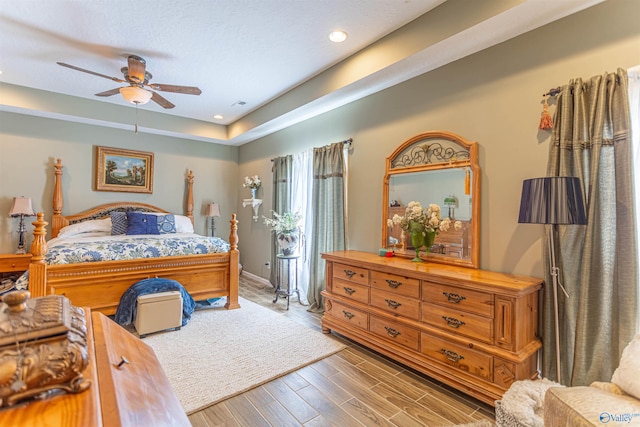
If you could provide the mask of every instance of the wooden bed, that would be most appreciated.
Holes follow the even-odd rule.
[[[180,282],[196,301],[227,296],[226,309],[239,308],[238,299],[239,258],[236,214],[232,214],[229,240],[230,252],[114,261],[90,262],[74,264],[48,265],[44,262],[47,250],[46,235],[46,223],[43,213],[38,213],[34,231],[34,240],[31,247],[32,260],[29,269],[29,289],[32,298],[53,294],[66,295],[74,306],[90,308],[108,315],[115,313],[122,294],[132,285],[141,280],[155,277],[172,279]],[[55,238],[62,227],[90,219],[97,219],[108,217],[113,210],[134,210],[152,212],[168,212],[154,206],[142,203],[128,202],[105,204],[75,215],[63,216],[62,167],[61,159],[57,159],[54,168],[55,175],[53,201],[52,230],[51,236]],[[193,175],[191,170],[187,176],[186,215],[193,223]]]

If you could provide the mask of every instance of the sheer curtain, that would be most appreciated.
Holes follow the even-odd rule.
[[[632,147],[633,159],[634,187],[635,197],[637,242],[640,242],[640,227],[637,226],[640,224],[640,66],[636,66],[628,70],[629,86],[629,96],[631,127]],[[640,316],[639,314],[636,332],[640,332]],[[640,310],[640,291],[637,308]],[[640,265],[640,255],[637,264]]]
[[[310,232],[313,228],[312,201],[311,193],[312,179],[312,160],[313,150],[309,149],[300,153],[293,154],[293,171],[292,176],[294,177],[292,185],[292,211],[301,213],[303,218],[301,226],[303,237],[301,243],[303,244],[301,258],[302,262],[298,262],[298,280],[300,292],[300,299],[303,304],[308,304],[307,291],[308,293],[310,274],[310,256],[309,256],[312,240],[312,236]]]
[[[585,80],[578,78],[563,87],[559,96],[548,166],[548,176],[576,176],[581,179],[585,196],[588,222],[587,226],[561,225],[556,240],[556,261],[562,274],[561,280],[570,296],[559,293],[562,379],[555,378],[555,348],[551,293],[546,291],[543,313],[543,375],[567,385],[587,385],[594,381],[608,381],[617,366],[622,350],[635,334],[638,318],[638,286],[637,255],[633,189],[630,120],[626,71],[620,69],[615,73],[608,73]],[[552,283],[547,264],[546,283]]]

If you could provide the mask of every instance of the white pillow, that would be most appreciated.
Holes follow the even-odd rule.
[[[626,393],[640,400],[640,334],[639,332],[625,348],[622,353],[619,366],[615,371],[610,381],[617,385]]]
[[[58,237],[63,237],[61,236],[69,237],[84,233],[104,233],[106,235],[110,235],[112,225],[110,217],[105,219],[97,220],[89,220],[77,223],[64,227],[59,230]]]
[[[176,233],[194,233],[194,229],[193,225],[191,221],[188,217],[181,215],[174,215],[175,219],[176,231]]]

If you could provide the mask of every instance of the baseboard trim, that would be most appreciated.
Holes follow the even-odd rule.
[[[272,286],[272,285],[269,280],[262,277],[254,274],[250,272],[245,269],[243,269],[242,275],[246,275],[249,278],[256,281]]]

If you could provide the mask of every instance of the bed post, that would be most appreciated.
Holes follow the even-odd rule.
[[[62,184],[62,172],[63,166],[59,157],[54,165],[54,190],[52,204],[53,209],[52,220],[52,238],[57,236],[58,232],[64,225],[64,219],[62,216],[63,203]]]
[[[186,209],[185,214],[191,221],[194,225],[194,220],[193,211],[194,207],[193,192],[193,188],[194,176],[192,170],[189,171],[187,178],[187,188]]]
[[[229,264],[230,269],[229,276],[229,293],[225,307],[227,309],[232,309],[241,308],[238,302],[239,286],[239,257],[238,244],[237,223],[236,214],[233,213],[230,222],[231,225],[229,239],[230,248],[229,255]]]
[[[45,296],[47,266],[45,262],[45,255],[47,251],[47,245],[45,237],[46,233],[46,225],[48,224],[44,219],[44,214],[41,212],[37,212],[37,220],[33,223],[34,227],[34,239],[31,246],[30,252],[32,256],[29,268],[29,284],[28,288],[32,298]]]

